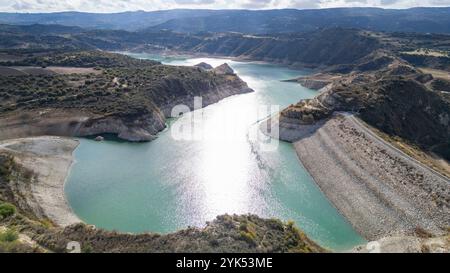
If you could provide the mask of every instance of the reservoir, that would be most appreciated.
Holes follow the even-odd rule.
[[[201,227],[221,214],[256,214],[265,218],[279,218],[283,220],[292,220],[314,240],[323,246],[336,250],[344,250],[365,242],[325,197],[306,170],[302,166],[291,144],[282,142],[273,151],[262,150],[249,136],[256,123],[265,116],[259,114],[261,106],[278,106],[278,111],[302,99],[314,97],[318,92],[301,87],[299,84],[281,81],[304,75],[309,72],[274,65],[207,58],[169,57],[141,54],[132,54],[137,58],[155,59],[170,65],[193,65],[203,62],[216,66],[227,62],[235,71],[256,92],[227,98],[196,112],[202,117],[200,126],[195,131],[204,138],[187,140],[175,137],[171,129],[190,122],[190,114],[168,121],[170,128],[160,133],[155,141],[148,143],[131,143],[116,141],[97,142],[89,139],[80,139],[80,144],[74,153],[76,161],[71,170],[65,189],[68,201],[75,213],[85,222],[104,229],[135,233],[148,232],[169,233],[192,226]],[[268,108],[268,114],[277,112],[275,108]]]

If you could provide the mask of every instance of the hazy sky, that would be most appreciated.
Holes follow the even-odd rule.
[[[135,10],[151,10],[181,8],[206,8],[217,9],[234,8],[257,9],[284,8],[297,8],[301,9],[310,8],[318,8],[366,6],[390,8],[404,8],[422,6],[450,6],[450,0],[423,0],[419,1],[413,0],[0,0],[0,11],[19,12],[45,12],[75,10],[78,11],[103,12],[113,12]]]

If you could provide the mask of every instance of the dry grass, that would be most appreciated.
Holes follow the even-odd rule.
[[[102,73],[102,70],[98,69],[91,68],[87,68],[69,67],[48,67],[48,69],[58,74],[95,74],[97,75]]]
[[[449,56],[447,52],[442,51],[438,51],[426,49],[417,49],[413,51],[403,52],[401,53],[412,55],[428,56],[435,57],[447,57]]]
[[[422,73],[430,74],[435,78],[441,79],[450,80],[450,72],[448,71],[434,69],[421,67],[420,69]]]
[[[63,75],[76,74],[93,74],[98,75],[102,73],[102,70],[93,68],[66,67],[49,67],[45,68],[33,66],[17,66],[13,67],[0,67],[0,76],[10,76],[33,75],[48,75],[59,74]]]
[[[8,67],[0,67],[0,76],[20,76],[27,75],[26,73],[16,69]]]

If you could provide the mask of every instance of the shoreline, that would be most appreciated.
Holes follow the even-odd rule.
[[[286,140],[292,141],[300,161],[330,202],[351,224],[363,237],[376,240],[384,237],[413,234],[417,223],[426,222],[423,228],[440,234],[441,223],[435,223],[433,217],[421,219],[420,214],[415,215],[417,208],[410,204],[405,196],[398,192],[395,201],[390,200],[389,191],[377,188],[378,178],[370,177],[373,182],[369,183],[363,180],[357,180],[362,175],[367,175],[361,166],[354,166],[335,150],[330,152],[339,161],[327,161],[327,167],[337,163],[339,168],[346,169],[348,172],[330,176],[336,180],[347,175],[347,181],[344,190],[338,185],[330,183],[329,177],[323,177],[323,170],[327,169],[316,165],[317,161],[308,157],[314,154],[319,157],[321,151],[317,150],[313,153],[308,153],[308,146],[313,143],[304,140],[316,141],[315,137],[329,121],[313,125],[298,125],[292,124],[292,128],[284,128],[280,131]],[[19,164],[35,173],[37,184],[33,183],[31,187],[36,209],[59,226],[63,227],[82,222],[73,212],[66,198],[64,189],[73,166],[75,162],[73,153],[80,142],[73,139],[49,136],[0,141],[0,150],[13,144],[20,144],[11,150],[19,157]],[[48,182],[49,171],[56,172],[60,178],[64,172],[64,180]],[[360,199],[353,204],[349,204],[348,193],[353,194],[369,197]],[[323,148],[336,140],[327,136],[327,140],[321,139],[319,145]],[[355,208],[365,210],[365,215],[361,215]],[[382,221],[378,221],[384,215],[388,215]],[[50,154],[46,153],[55,149],[55,153]],[[41,145],[47,145],[46,149],[42,149]],[[424,206],[419,204],[421,210]],[[61,164],[66,165],[61,169]],[[26,159],[27,155],[32,158]],[[37,216],[41,215],[36,211]],[[367,219],[372,217],[376,219]]]
[[[425,166],[393,149],[389,145],[369,134],[361,126],[352,115],[336,114],[331,119],[312,125],[303,125],[285,122],[280,123],[280,139],[293,143],[294,148],[300,161],[327,198],[364,238],[371,240],[377,240],[381,238],[402,235],[415,235],[418,230],[425,230],[431,233],[439,235],[445,234],[445,228],[450,225],[448,217],[448,199],[450,195],[448,188],[449,180],[432,172]]]
[[[16,182],[12,190],[17,194],[24,196],[27,209],[37,217],[41,219],[47,219],[61,227],[65,227],[82,222],[74,212],[70,206],[66,197],[64,189],[72,167],[74,163],[73,153],[80,143],[76,140],[67,138],[52,136],[44,136],[40,137],[35,137],[5,140],[0,142],[0,151],[4,151],[10,154],[14,157],[14,161],[22,168],[32,173],[32,176],[29,182],[20,180]]]

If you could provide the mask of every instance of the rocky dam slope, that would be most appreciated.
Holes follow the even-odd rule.
[[[299,83],[322,88],[319,95],[315,99],[303,101],[289,107],[267,122],[279,124],[279,138],[293,143],[301,161],[325,194],[337,208],[363,236],[370,240],[377,240],[384,237],[399,236],[416,236],[423,233],[438,236],[446,235],[450,226],[450,180],[445,168],[438,170],[428,166],[406,154],[402,149],[395,147],[380,136],[395,136],[407,145],[414,145],[426,153],[439,154],[439,157],[449,159],[450,129],[449,125],[450,109],[450,101],[446,94],[432,88],[434,79],[432,75],[422,73],[407,62],[388,53],[380,51],[365,57],[351,67],[351,73],[345,73],[327,70],[318,74],[297,79]],[[442,159],[443,165],[448,166],[445,159]],[[387,239],[381,242],[391,241]]]
[[[338,114],[317,127],[314,131],[300,137],[294,142],[294,146],[302,163],[314,178],[316,182],[327,196],[362,235],[370,240],[375,240],[382,237],[407,234],[414,235],[417,230],[426,230],[434,234],[444,235],[449,223],[449,204],[450,192],[447,178],[439,175],[394,149],[372,134],[352,116]]]

